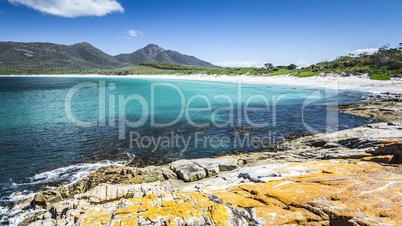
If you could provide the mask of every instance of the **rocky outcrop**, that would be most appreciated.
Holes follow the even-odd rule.
[[[359,104],[354,104],[338,105],[338,109],[350,114],[360,116],[374,120],[378,121],[391,122],[397,122],[402,123],[402,96],[397,94],[396,96],[382,101],[370,102],[363,103]]]
[[[383,143],[381,146],[370,149],[366,151],[368,153],[374,156],[376,156],[375,159],[381,160],[381,162],[393,164],[402,164],[402,137],[397,137],[399,138],[393,138],[379,141]]]
[[[142,168],[110,166],[101,169],[74,185],[38,193],[32,201],[37,210],[43,208],[45,212],[39,212],[22,224],[45,225],[89,225],[93,224],[122,225],[126,224],[133,225],[253,225],[260,224],[273,225],[290,224],[329,225],[359,225],[398,224],[402,222],[398,216],[401,205],[401,167],[395,159],[399,159],[402,133],[402,125],[398,123],[377,123],[328,134],[317,134],[287,142],[288,151],[273,153],[252,153],[235,156],[193,160],[180,160],[164,166],[154,166]],[[370,202],[364,205],[360,208],[359,203]]]
[[[206,180],[174,190],[168,182],[137,185],[102,185],[74,198],[52,205],[46,213],[39,215],[31,225],[117,225],[274,225],[402,225],[402,165],[379,164],[368,158],[371,154],[366,153],[349,159],[324,160],[312,162],[275,164],[256,167],[241,168],[221,175],[227,179],[225,183],[217,183],[216,178]],[[400,144],[401,138],[394,141]]]
[[[209,177],[213,177],[225,171],[235,170],[240,166],[245,167],[292,162],[303,162],[317,160],[343,158],[349,158],[359,153],[364,152],[367,148],[381,144],[381,140],[389,138],[402,136],[402,125],[398,123],[378,123],[327,134],[318,134],[290,141],[284,144],[290,150],[279,152],[250,153],[234,156],[224,156],[216,158],[210,158],[191,160],[180,160],[164,166],[150,166],[143,168],[112,166],[104,167],[93,173],[87,177],[70,186],[45,191],[35,195],[33,203],[36,209],[47,208],[50,204],[74,197],[75,195],[84,193],[96,187],[100,184],[134,184],[149,183],[157,181],[167,181],[174,187],[179,187],[183,186],[184,182],[194,182]]]
[[[56,203],[73,197],[78,194],[82,194],[96,187],[101,184],[132,184],[149,183],[157,181],[175,180],[178,176],[167,166],[163,166],[159,167],[151,166],[143,168],[111,166],[101,168],[95,172],[91,173],[88,177],[84,178],[76,183],[68,186],[41,192],[34,196],[32,203],[35,209],[48,208],[52,203]]]
[[[190,182],[199,180],[216,174],[222,171],[227,171],[238,168],[237,161],[235,158],[228,156],[222,156],[224,157],[206,159],[188,160],[180,160],[164,166],[150,166],[142,168],[131,167],[111,166],[104,167],[91,174],[85,178],[72,185],[41,192],[35,195],[33,199],[32,204],[36,209],[47,208],[52,204],[74,197],[76,195],[82,194],[102,184],[134,184],[149,183],[159,181],[161,182],[166,181],[171,184],[172,187],[178,187],[182,186],[184,182]]]
[[[270,152],[258,153],[250,153],[234,156],[233,157],[237,158],[241,166],[256,166],[270,164],[293,162],[304,162],[318,160],[345,158],[353,158],[354,156],[364,152],[369,148],[383,144],[381,141],[388,138],[401,137],[402,135],[402,124],[398,123],[375,123],[332,133],[316,134],[287,142],[282,145],[287,146],[288,150],[274,153]]]

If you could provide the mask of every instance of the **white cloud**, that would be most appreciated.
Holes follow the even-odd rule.
[[[364,53],[372,54],[378,51],[378,48],[368,48],[364,49],[359,49],[352,51],[345,51],[352,54],[356,54],[356,55]]]
[[[141,35],[141,36],[144,35],[141,31],[134,30],[130,29],[130,30],[123,32],[127,35],[121,36],[117,36],[117,38],[124,38],[130,40],[131,38],[135,38]]]
[[[302,61],[300,61],[297,63],[295,64],[299,67],[307,67],[311,65],[311,64],[306,61],[300,60]]]
[[[262,67],[264,63],[260,62],[250,62],[246,61],[242,62],[233,61],[227,62],[229,61],[226,61],[222,62],[218,62],[214,64],[219,66],[226,67]]]
[[[24,5],[33,9],[40,11],[40,12],[58,16],[71,18],[75,17],[88,16],[103,16],[107,14],[115,12],[119,12],[124,13],[124,8],[115,0],[8,0],[10,3]]]
[[[144,34],[140,31],[132,30],[130,29],[128,32],[129,36],[134,37],[139,37],[137,36],[142,35]]]

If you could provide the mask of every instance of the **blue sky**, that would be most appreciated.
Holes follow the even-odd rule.
[[[316,63],[325,60],[332,60],[351,51],[375,48],[388,44],[395,46],[402,41],[402,0],[336,0],[283,0],[279,1],[261,0],[213,0],[79,0],[0,0],[0,41],[43,42],[50,42],[64,44],[72,44],[85,41],[109,54],[130,53],[151,43],[157,44],[163,48],[175,50],[217,64],[230,66],[261,65],[267,61],[277,65]]]

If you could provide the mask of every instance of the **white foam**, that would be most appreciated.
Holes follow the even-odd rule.
[[[122,161],[105,161],[94,163],[84,163],[62,167],[53,170],[40,173],[30,178],[31,182],[25,183],[13,183],[13,186],[21,186],[32,185],[43,184],[60,181],[65,181],[69,184],[72,184],[89,175],[91,171],[96,170],[102,167],[112,165],[123,166],[127,164],[135,158],[135,155],[127,153],[130,160],[126,162]]]
[[[8,211],[8,208],[4,207],[1,207],[0,205],[0,216],[1,216],[5,215]]]
[[[26,183],[11,183],[13,187],[32,185],[44,184],[52,182],[63,181],[68,181],[64,186],[69,186],[67,185],[73,184],[85,177],[89,175],[91,171],[93,171],[105,166],[115,165],[120,166],[124,166],[129,162],[116,161],[118,162],[106,161],[95,163],[85,163],[67,166],[58,168],[53,170],[40,173],[30,178],[32,182]],[[11,209],[4,207],[0,207],[0,215],[6,215],[0,220],[0,224],[1,223],[6,220],[12,225],[17,225],[27,218],[31,216],[41,210],[32,210],[24,211],[22,210],[30,204],[28,203],[24,205],[17,205]],[[7,199],[10,202],[14,202],[27,199],[32,197],[37,193],[26,191],[21,192],[16,192],[10,195]],[[127,153],[130,163],[135,157],[134,155]],[[46,187],[50,189],[52,187]]]

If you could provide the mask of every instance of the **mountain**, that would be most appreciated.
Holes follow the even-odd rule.
[[[93,64],[97,65],[101,65],[108,68],[112,67],[113,68],[124,66],[128,66],[129,64],[118,61],[114,56],[109,55],[94,47],[90,44],[86,42],[82,42],[82,43],[75,44],[70,46],[73,50],[75,54],[76,54],[82,59]]]
[[[149,45],[130,54],[121,54],[114,57],[122,62],[131,63],[129,64],[137,65],[141,63],[150,62],[168,63],[181,65],[188,66],[214,67],[217,67],[210,63],[201,60],[195,57],[182,54],[176,51],[170,50],[166,50],[154,44],[149,44]]]
[[[191,56],[184,55],[172,50],[165,50],[156,45],[151,44],[142,49],[136,51],[130,54],[122,54],[115,56],[107,54],[88,43],[84,42],[71,45],[65,45],[50,43],[30,42],[32,43],[12,42],[0,42],[0,74],[44,73],[65,73],[84,72],[90,70],[100,70],[120,68],[138,64],[145,62],[159,62],[186,65],[191,65],[207,67],[215,67],[214,65]]]
[[[97,49],[88,43],[79,43],[72,46],[49,43],[44,43],[34,42],[30,43],[10,42],[0,42],[0,73],[9,71],[14,72],[36,73],[47,72],[53,72],[71,70],[78,70],[87,69],[91,70],[100,69],[107,69],[128,66],[129,64],[122,62],[120,62],[113,57]]]

